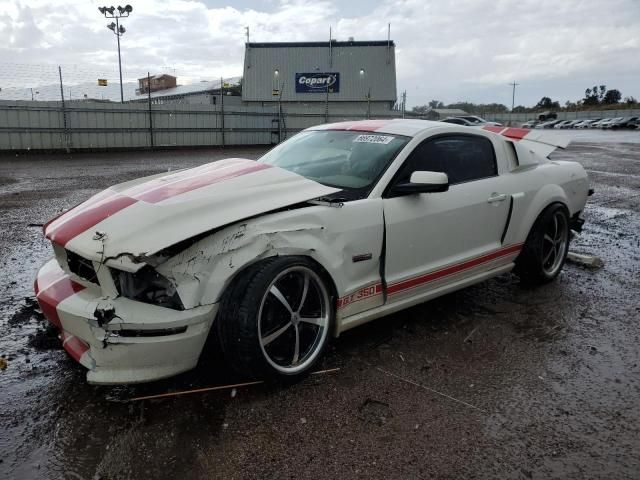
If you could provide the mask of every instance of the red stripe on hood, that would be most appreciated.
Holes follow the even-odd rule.
[[[45,237],[58,244],[64,246],[75,237],[83,233],[114,214],[139,201],[150,203],[157,203],[172,197],[216,183],[272,167],[267,164],[258,163],[252,160],[238,159],[228,159],[152,180],[125,190],[120,193],[110,190],[105,190],[63,215],[46,229]]]
[[[72,281],[62,270],[57,270],[47,277],[36,279],[36,287],[38,291],[36,297],[42,311],[46,318],[54,325],[61,330],[62,328],[61,322],[57,310],[58,304],[72,295],[84,289],[84,286]],[[52,283],[47,284],[50,280]]]

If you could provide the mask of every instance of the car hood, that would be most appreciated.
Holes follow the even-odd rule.
[[[100,262],[126,257],[132,259],[154,254],[165,248],[205,232],[254,216],[340,191],[280,168],[246,159],[227,159],[172,173],[151,176],[117,185],[99,193],[46,224],[44,230],[46,237],[56,244],[87,258]]]

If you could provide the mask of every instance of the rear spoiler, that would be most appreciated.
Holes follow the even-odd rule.
[[[556,148],[566,148],[572,139],[546,132],[542,130],[535,130],[519,128],[495,126],[483,126],[482,129],[504,136],[525,148],[535,153],[544,157],[548,157]]]

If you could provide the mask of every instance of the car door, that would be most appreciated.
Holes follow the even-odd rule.
[[[494,143],[486,136],[471,134],[447,134],[425,140],[414,149],[387,188],[383,203],[386,231],[385,281],[387,288],[387,300],[391,302],[416,295],[492,268],[500,260],[501,240],[509,214],[510,196],[499,190],[505,185],[499,180]],[[450,187],[447,192],[415,194],[393,197],[392,184],[408,182],[412,172],[421,170],[443,172],[449,176]]]

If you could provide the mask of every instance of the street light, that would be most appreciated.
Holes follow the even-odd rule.
[[[112,18],[116,20],[107,26],[117,37],[118,59],[119,65],[120,89],[121,93],[121,103],[124,103],[123,96],[122,73],[121,63],[120,42],[120,38],[126,31],[125,27],[119,24],[119,19],[128,17],[132,10],[132,5],[127,5],[124,7],[118,5],[116,14],[116,7],[112,6],[108,7],[104,6],[97,9],[107,18]]]

